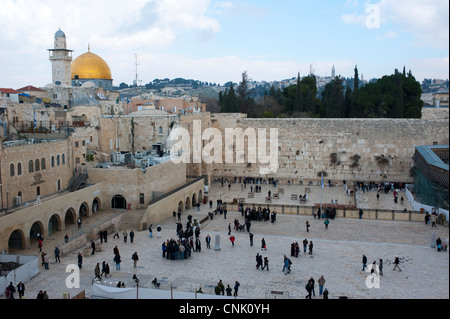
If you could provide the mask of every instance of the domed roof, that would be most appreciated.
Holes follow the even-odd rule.
[[[112,80],[111,73],[110,69],[108,65],[102,58],[95,54],[90,52],[88,52],[81,55],[74,60],[71,64],[71,78],[75,80],[75,76],[78,76],[78,79],[95,79]]]
[[[66,37],[64,32],[59,29],[55,34],[55,38],[64,38]]]

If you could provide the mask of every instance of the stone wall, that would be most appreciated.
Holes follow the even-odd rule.
[[[36,200],[39,191],[41,198],[67,188],[72,174],[72,167],[71,160],[72,149],[70,146],[70,141],[67,139],[34,144],[27,144],[3,148],[0,159],[1,171],[1,179],[2,185],[1,190],[2,208],[13,207],[15,197],[20,195],[22,202],[32,201]],[[29,168],[30,160],[32,164],[32,172]],[[35,169],[38,162],[39,170]]]
[[[148,204],[154,197],[154,192],[161,193],[166,193],[186,183],[186,164],[175,164],[169,161],[148,168],[144,171],[139,168],[130,169],[125,167],[97,168],[88,168],[89,182],[92,183],[106,182],[105,195],[109,200],[107,205],[111,205],[111,200],[115,195],[119,195],[123,196],[128,204],[131,204],[129,209],[140,209],[147,208]],[[144,194],[144,203],[140,203],[140,194]]]
[[[221,130],[223,137],[225,128],[234,128],[239,127],[244,130],[248,128],[273,128],[278,129],[278,171],[272,176],[284,182],[288,180],[296,182],[314,180],[320,180],[320,172],[324,171],[324,180],[371,181],[394,181],[405,182],[411,180],[410,169],[413,165],[412,157],[417,145],[448,144],[449,137],[448,119],[421,119],[417,120],[405,119],[254,119],[240,118],[236,116],[222,116],[212,120],[212,126]],[[259,164],[220,164],[214,164],[213,177],[251,176],[256,177],[260,176]]]

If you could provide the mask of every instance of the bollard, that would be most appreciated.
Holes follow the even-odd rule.
[[[216,235],[215,238],[215,249],[213,250],[217,251],[220,251],[220,235]]]

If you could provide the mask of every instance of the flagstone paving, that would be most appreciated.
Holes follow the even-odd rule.
[[[46,290],[50,298],[62,299],[65,292],[73,296],[84,290],[86,297],[90,297],[90,289],[96,264],[105,261],[110,265],[112,277],[103,280],[106,285],[114,285],[119,281],[124,281],[128,287],[133,284],[132,275],[136,274],[142,286],[152,288],[151,282],[156,276],[162,284],[161,289],[174,289],[180,291],[193,291],[201,286],[203,292],[213,294],[214,287],[220,279],[227,285],[233,287],[236,280],[240,282],[239,296],[246,298],[264,298],[269,291],[281,291],[287,293],[289,297],[303,299],[306,295],[305,284],[312,276],[316,281],[315,294],[319,294],[317,281],[322,274],[326,280],[325,286],[328,290],[330,298],[348,297],[366,299],[384,299],[449,298],[449,257],[447,252],[437,252],[435,248],[431,248],[433,234],[444,240],[449,236],[449,227],[440,225],[435,228],[420,222],[412,222],[340,218],[332,219],[327,230],[324,226],[324,219],[315,219],[311,216],[277,214],[276,223],[252,221],[251,231],[254,235],[254,246],[250,246],[248,232],[231,231],[236,238],[235,246],[230,245],[227,226],[237,218],[242,224],[244,220],[240,212],[228,212],[226,220],[221,214],[203,224],[201,234],[202,252],[193,252],[191,258],[184,261],[162,259],[161,245],[164,240],[176,237],[175,222],[170,218],[162,222],[162,238],[157,238],[155,230],[151,239],[147,231],[135,231],[134,243],[124,243],[120,233],[120,239],[114,239],[110,236],[100,252],[84,258],[81,273],[80,288],[66,289],[66,265],[77,263],[77,250],[61,258],[61,263],[50,262],[49,271],[40,266],[40,273],[26,284],[26,298],[35,298],[39,290]],[[369,264],[382,258],[384,262],[383,276],[379,276],[379,288],[368,288],[366,282],[370,273],[362,271],[362,254],[367,256]],[[240,185],[232,184],[232,190],[215,185],[210,189],[209,198],[214,201],[219,198],[226,199],[241,196]],[[313,255],[303,253],[302,247],[298,258],[290,257],[290,247],[293,242],[301,243],[305,238],[314,243]],[[189,214],[200,221],[209,211],[209,205],[201,205],[199,212],[195,207],[182,213],[182,223],[186,222]],[[255,257],[258,252],[269,259],[269,271],[255,270]],[[116,272],[113,260],[113,248],[117,245],[122,257],[121,270]],[[282,271],[284,254],[292,260],[292,273],[285,275]],[[44,240],[44,251],[48,251],[52,257],[56,239]],[[327,195],[324,199],[329,201],[330,197],[348,199],[341,188],[336,187],[336,194]],[[393,270],[393,259],[397,254],[401,259],[401,271]],[[387,195],[379,200],[392,209],[393,200]],[[138,267],[134,268],[131,256],[136,251],[139,256]],[[207,249],[204,239],[208,233],[212,238],[211,249]],[[320,187],[310,194],[313,201],[318,200]],[[215,235],[220,236],[220,251],[215,250]],[[267,242],[267,250],[262,251],[260,245],[262,237]],[[26,251],[27,254],[39,254],[37,247]],[[307,219],[311,225],[308,233],[305,226]]]

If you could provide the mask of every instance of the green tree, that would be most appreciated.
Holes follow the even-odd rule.
[[[324,109],[325,117],[332,118],[341,118],[345,117],[345,108],[344,93],[343,80],[339,77],[335,77],[331,82],[327,84],[322,94],[323,98],[322,101]]]
[[[300,73],[298,73],[297,79],[297,83],[295,93],[293,104],[293,112],[302,112],[304,111],[303,98],[303,93],[300,78]]]

